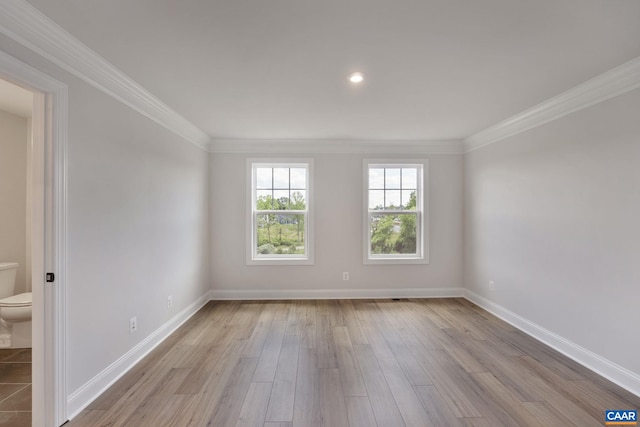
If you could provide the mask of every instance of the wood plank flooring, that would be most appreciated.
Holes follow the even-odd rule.
[[[604,409],[639,409],[640,399],[517,330],[464,299],[433,299],[429,300],[369,300],[249,301],[211,302],[67,425],[71,427],[124,426],[211,426],[300,427],[499,426],[603,426]]]

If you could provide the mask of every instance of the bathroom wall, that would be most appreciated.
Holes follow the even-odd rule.
[[[33,191],[32,184],[32,175],[33,171],[32,167],[33,143],[33,135],[32,118],[27,118],[27,142],[26,177],[26,250],[25,273],[25,291],[28,292],[32,291],[32,236],[32,195]]]
[[[26,283],[27,255],[26,237],[27,229],[26,215],[27,195],[27,163],[28,119],[0,110],[0,262],[18,262],[20,266],[17,272],[16,283],[16,293],[25,292],[27,288]]]

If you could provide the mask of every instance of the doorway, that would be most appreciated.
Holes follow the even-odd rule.
[[[34,93],[0,79],[0,289],[0,297],[3,303],[0,312],[0,425],[30,426],[32,417],[32,375],[31,268],[31,210],[32,206],[31,189],[31,130]],[[22,307],[8,307],[17,303]]]
[[[67,86],[0,50],[0,79],[33,93],[31,126],[32,140],[30,182],[28,186],[30,218],[30,265],[32,300],[32,426],[55,427],[60,426],[67,420],[65,359],[65,296],[66,220],[66,140],[67,118]]]

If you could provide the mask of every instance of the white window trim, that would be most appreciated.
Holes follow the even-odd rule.
[[[363,213],[362,222],[363,264],[368,265],[393,264],[399,265],[404,264],[429,264],[429,168],[428,159],[363,159]],[[371,255],[370,250],[369,207],[369,167],[379,165],[386,168],[416,166],[421,169],[422,179],[418,179],[418,193],[417,206],[420,207],[417,220],[417,256],[397,255]],[[392,213],[396,211],[382,211],[379,213]]]
[[[314,162],[312,158],[247,158],[246,164],[246,265],[314,265],[314,211],[313,207],[314,187]],[[254,212],[253,196],[256,190],[256,178],[253,173],[253,165],[263,165],[271,167],[277,166],[288,167],[303,166],[307,168],[307,219],[305,223],[306,236],[305,241],[305,249],[306,255],[280,255],[272,257],[257,257],[254,230],[254,223],[256,216]],[[277,212],[296,213],[299,211],[279,211]]]

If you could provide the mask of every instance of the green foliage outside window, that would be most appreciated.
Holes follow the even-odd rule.
[[[262,196],[257,199],[256,210],[273,210],[284,211],[281,213],[258,214],[257,226],[257,252],[262,255],[271,254],[305,254],[305,232],[304,215],[286,212],[293,210],[302,210],[306,209],[304,196],[299,192],[291,192],[291,198],[283,197],[275,199],[270,196]]]
[[[382,212],[371,215],[370,227],[371,237],[371,254],[415,254],[417,249],[416,226],[416,214],[412,213],[402,214],[386,214]],[[412,192],[409,203],[403,208],[407,210],[415,210],[416,206],[416,193]]]

